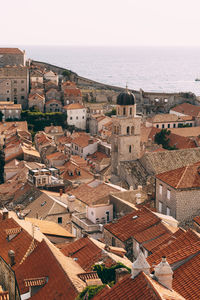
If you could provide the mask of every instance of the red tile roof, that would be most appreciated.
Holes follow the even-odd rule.
[[[176,269],[174,270],[173,279],[173,289],[183,296],[186,300],[196,299],[196,300],[200,299],[200,278],[199,274],[200,266],[200,254],[196,255],[198,256],[195,256],[185,263]]]
[[[67,105],[63,107],[64,109],[69,110],[80,109],[84,109],[85,108],[82,104],[78,103],[74,103]]]
[[[102,260],[104,260],[106,266],[109,267],[113,264],[115,264],[115,262],[111,260],[108,256],[104,257],[106,256],[102,253],[102,250],[98,247],[87,237],[84,238],[79,239],[76,241],[65,245],[64,243],[62,247],[61,248],[61,252],[66,256],[72,257],[73,258],[77,258],[77,263],[86,271],[90,271],[93,269],[93,265],[98,262]]]
[[[193,105],[189,103],[183,103],[171,109],[173,111],[178,112],[183,114],[188,115],[195,117],[197,117],[200,112],[200,106]]]
[[[107,202],[107,200],[104,201],[103,198],[107,196],[111,193],[116,193],[118,190],[104,183],[100,183],[98,186],[94,187],[92,187],[87,184],[83,184],[81,185],[77,188],[71,191],[72,194],[78,199],[84,203],[88,205],[96,204],[98,201],[98,204],[103,203]],[[101,198],[102,200],[103,202],[101,202]]]
[[[199,188],[200,186],[200,161],[196,163],[191,165],[186,166],[173,170],[159,174],[155,177],[157,178],[171,186],[177,189],[197,188]]]
[[[115,300],[119,299],[128,300],[161,300],[161,299],[165,300],[184,299],[180,295],[175,292],[168,289],[162,286],[141,271],[133,280],[130,275],[125,276],[122,280],[117,283],[110,289],[105,289],[100,293],[99,293],[92,299],[97,300]]]
[[[23,51],[22,51],[18,48],[0,48],[0,54],[24,54]]]
[[[138,210],[126,215],[118,220],[117,221],[116,223],[111,223],[104,226],[104,228],[110,232],[115,236],[122,241],[125,241],[130,238],[135,236],[136,235],[138,239],[139,237],[140,236],[136,233],[140,233],[154,225],[158,224],[161,220],[153,213],[148,209],[144,207],[142,209]]]
[[[19,228],[19,226],[14,219],[10,218],[3,220],[1,218],[0,225],[0,255],[9,265],[10,261],[8,254],[8,250],[13,250],[15,253],[15,263],[16,264],[11,267],[15,270],[19,265],[20,264],[27,253],[27,251],[32,243],[33,239],[26,231],[22,229],[18,233],[17,232],[15,237],[13,237],[9,242],[7,239],[7,232],[12,229]],[[39,242],[35,241],[35,245],[39,244],[37,243]]]
[[[195,222],[199,225],[200,225],[200,216],[196,216],[193,220]]]
[[[192,243],[199,242],[200,240],[200,238],[196,233],[189,229],[187,232],[184,232],[177,237],[177,239],[175,235],[173,235],[173,239],[169,240],[168,242],[164,243],[162,247],[156,251],[151,255],[147,258],[148,263],[151,265],[160,260],[162,256],[166,256],[168,261],[168,256],[169,256],[178,251],[183,249],[188,246],[191,246]]]
[[[21,294],[26,291],[26,287],[24,279],[36,278],[40,278],[47,277],[47,282],[36,294],[31,297],[31,299],[38,300],[44,299],[53,300],[66,300],[66,296],[70,300],[74,300],[78,294],[74,286],[67,275],[64,271],[51,251],[44,240],[43,240],[31,254],[27,258],[22,265],[17,268],[16,273],[17,280]]]

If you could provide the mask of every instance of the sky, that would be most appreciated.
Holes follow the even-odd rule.
[[[55,0],[9,0],[7,1],[1,1],[0,6],[1,11],[0,24],[1,31],[0,38],[1,46],[26,45],[56,45],[107,46],[200,46],[200,18],[199,14],[200,10],[200,0]]]

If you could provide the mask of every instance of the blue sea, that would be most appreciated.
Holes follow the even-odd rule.
[[[143,89],[144,91],[165,92],[192,92],[200,96],[200,82],[195,82],[195,78],[200,78],[200,48],[164,47],[95,47],[61,46],[18,46],[26,51],[26,56],[33,59],[46,62],[69,69],[84,77],[107,84],[125,87],[127,82],[128,87],[136,90]]]

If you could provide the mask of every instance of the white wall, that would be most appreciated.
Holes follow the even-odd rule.
[[[113,206],[112,204],[110,205],[92,206],[87,207],[87,218],[92,222],[96,224],[97,223],[98,223],[96,219],[98,218],[99,219],[99,223],[103,223],[103,216],[105,219],[105,223],[107,223],[107,216],[106,212],[109,212],[109,221],[112,221],[113,219]]]
[[[69,125],[73,125],[77,128],[84,130],[86,129],[86,108],[82,108],[84,109],[77,109],[67,110],[67,122]]]

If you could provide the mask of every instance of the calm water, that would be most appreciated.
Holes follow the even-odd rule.
[[[139,47],[131,47],[127,48],[119,47],[67,47],[61,46],[57,47],[51,46],[21,46],[19,47],[26,50],[27,57],[37,60],[48,62],[72,70],[80,75],[100,82],[123,87],[128,83],[128,87],[137,90],[141,88],[146,91],[167,92],[172,92],[189,91],[193,92],[197,95],[200,95],[200,82],[194,82],[195,78],[200,78],[200,48],[161,48]]]

